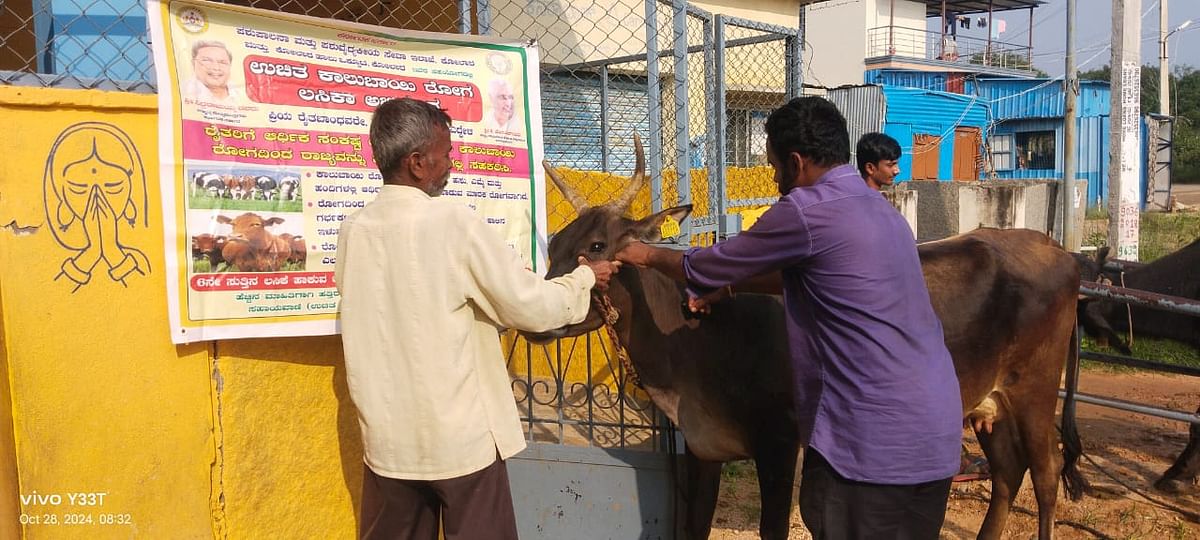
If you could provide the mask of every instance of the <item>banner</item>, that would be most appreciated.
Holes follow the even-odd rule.
[[[173,342],[231,338],[329,334],[337,332],[338,293],[332,279],[340,221],[375,198],[383,181],[371,154],[368,131],[372,110],[389,99],[405,97],[432,102],[451,116],[453,172],[442,196],[463,202],[489,224],[538,272],[545,230],[544,180],[538,164],[542,147],[536,48],[521,41],[407,31],[205,2],[168,0],[148,3],[159,96],[159,126],[168,294]]]

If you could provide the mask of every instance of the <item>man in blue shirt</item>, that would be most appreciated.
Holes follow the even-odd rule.
[[[951,476],[958,471],[962,421],[960,393],[950,354],[945,347],[941,323],[932,309],[915,244],[904,218],[849,165],[849,139],[844,118],[832,104],[819,97],[796,98],[771,114],[767,121],[767,152],[782,197],[751,228],[714,246],[681,252],[633,242],[617,254],[617,259],[686,279],[690,295],[699,298],[736,283],[736,290],[783,293],[791,354],[795,368],[795,386],[801,442],[807,445],[801,481],[800,514],[815,538],[937,538],[944,517]]]

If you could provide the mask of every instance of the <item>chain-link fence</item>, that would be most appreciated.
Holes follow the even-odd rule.
[[[69,88],[89,88],[153,93],[155,76],[149,45],[146,6],[144,0],[5,0],[0,3],[0,83]],[[470,1],[382,0],[240,0],[227,3],[277,11],[413,30],[468,33],[477,30],[480,24],[474,16],[477,6]]]
[[[681,0],[244,0],[228,2],[251,7],[412,30],[533,38],[539,42],[545,155],[590,205],[604,204],[622,190],[635,162],[633,134],[644,140],[651,187],[634,201],[630,211],[635,218],[678,204],[693,203],[692,220],[681,230],[681,243],[706,244],[738,230],[737,212],[756,210],[777,194],[766,161],[764,123],[767,113],[800,92],[800,35],[794,28],[711,13]],[[141,0],[0,0],[0,84],[155,92],[155,79],[148,39],[145,3]],[[627,387],[623,369],[606,336],[591,334],[545,346],[532,345],[511,334],[504,340],[515,393],[531,439],[616,447],[659,447],[666,438],[646,395]],[[576,210],[552,187],[546,195],[549,230],[553,233],[575,218]],[[763,12],[763,20],[796,21],[785,14]]]

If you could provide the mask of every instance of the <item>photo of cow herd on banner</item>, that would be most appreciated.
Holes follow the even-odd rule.
[[[189,219],[202,222],[207,218],[211,219],[210,231],[191,235],[192,268],[194,273],[217,272],[268,272],[304,270],[308,251],[303,233],[301,182],[299,174],[254,169],[230,168],[222,172],[190,171],[191,184],[188,190]]]

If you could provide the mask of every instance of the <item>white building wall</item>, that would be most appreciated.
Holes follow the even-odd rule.
[[[862,84],[866,48],[867,4],[874,4],[874,0],[831,0],[806,6],[806,33],[804,83],[832,87],[850,84]]]
[[[888,40],[886,27],[894,26],[891,42],[894,46],[896,55],[921,58],[925,57],[926,50],[937,48],[935,43],[929,43],[930,35],[926,30],[925,4],[907,0],[866,0],[875,2],[875,10],[867,10],[868,19],[867,30],[869,35],[867,57],[888,56]]]
[[[929,46],[927,42],[925,8],[924,3],[908,0],[830,0],[806,6],[806,60],[809,64],[805,71],[805,82],[830,87],[852,84],[863,84],[864,58],[887,55],[889,42],[886,27],[893,24],[896,28],[892,38],[898,55],[924,57]]]

